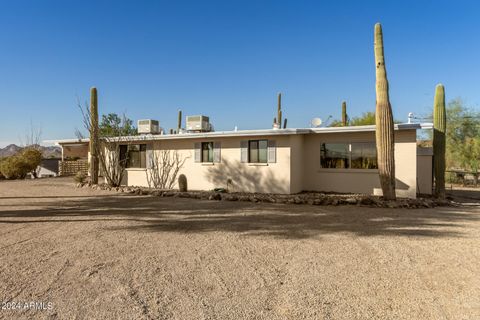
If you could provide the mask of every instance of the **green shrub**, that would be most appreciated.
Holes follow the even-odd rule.
[[[0,162],[0,171],[3,176],[7,179],[24,179],[28,173],[32,173],[33,176],[36,177],[36,170],[42,159],[42,154],[39,150],[32,148],[26,148],[21,152],[9,157],[3,158]]]
[[[5,158],[0,164],[0,170],[6,179],[24,179],[29,171],[28,166],[20,155],[16,155]]]
[[[42,158],[42,153],[40,150],[33,148],[25,148],[21,153],[20,157],[21,156],[25,164],[27,170],[32,173],[32,174],[36,179],[37,175],[37,169],[40,164],[41,164]]]

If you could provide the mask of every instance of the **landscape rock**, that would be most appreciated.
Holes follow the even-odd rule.
[[[452,200],[446,199],[425,198],[409,199],[400,198],[395,201],[389,201],[385,200],[381,197],[358,194],[342,194],[318,192],[306,192],[292,195],[280,194],[247,193],[243,192],[233,193],[226,192],[226,190],[213,191],[191,191],[181,192],[177,190],[162,190],[150,188],[138,187],[111,187],[106,184],[94,185],[87,183],[78,183],[74,185],[78,188],[88,187],[94,190],[109,190],[113,191],[139,195],[149,195],[161,197],[170,197],[187,198],[208,200],[241,201],[273,203],[295,204],[322,205],[326,206],[331,205],[352,205],[385,208],[402,208],[406,209],[425,208],[432,208],[438,206],[451,206],[456,204]]]
[[[218,193],[214,193],[210,195],[208,199],[209,200],[221,200],[222,198],[220,194]]]
[[[357,199],[353,198],[348,198],[344,201],[348,204],[357,204]]]

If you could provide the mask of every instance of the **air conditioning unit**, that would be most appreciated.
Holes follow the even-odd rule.
[[[186,119],[186,127],[187,131],[206,132],[208,132],[212,130],[212,126],[209,122],[209,117],[201,115],[198,115],[194,116],[187,116]]]
[[[143,120],[138,120],[137,125],[138,123],[138,133],[141,134],[157,134],[160,132],[159,121],[150,119],[147,119]]]

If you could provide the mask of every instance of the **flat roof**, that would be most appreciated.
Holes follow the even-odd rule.
[[[120,137],[119,141],[138,141],[161,140],[189,139],[223,137],[238,137],[261,136],[295,135],[302,134],[334,133],[351,132],[370,132],[375,131],[376,125],[367,125],[365,126],[328,127],[314,128],[298,128],[276,129],[245,130],[229,131],[218,131],[212,132],[190,133],[168,134],[146,134],[131,136]],[[395,124],[395,130],[406,130],[429,129],[433,129],[433,124],[429,123],[413,123],[407,124]],[[51,140],[43,141],[46,143],[53,143],[63,145],[75,145],[89,143],[88,137],[83,139],[71,139]]]

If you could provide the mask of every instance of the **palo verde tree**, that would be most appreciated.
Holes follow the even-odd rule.
[[[473,173],[475,185],[477,185],[480,168],[480,112],[474,108],[468,107],[464,101],[460,98],[455,98],[448,103],[446,110],[446,167],[454,169],[461,169]]]
[[[368,112],[364,112],[361,116],[349,118],[347,114],[347,125],[352,126],[354,126],[375,125],[375,112],[369,111]],[[343,121],[337,119],[332,121],[329,125],[329,127],[337,127],[344,126]]]
[[[395,183],[395,171],[394,148],[394,126],[392,110],[389,98],[389,89],[385,64],[382,27],[380,23],[376,23],[374,33],[374,47],[376,70],[376,135],[377,157],[378,167],[381,186],[384,198],[388,200],[396,200]]]
[[[125,114],[119,115],[115,113],[110,113],[106,115],[102,115],[102,118],[99,127],[100,136],[104,137],[125,136],[130,136],[137,135],[137,129],[134,125],[132,120],[128,118]]]
[[[435,195],[440,198],[445,198],[445,172],[446,166],[445,162],[446,144],[446,119],[445,96],[444,86],[441,83],[436,86],[434,101],[433,121],[434,119],[433,138],[434,164],[435,188]]]

